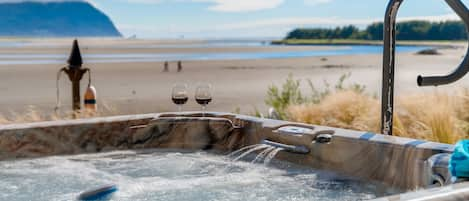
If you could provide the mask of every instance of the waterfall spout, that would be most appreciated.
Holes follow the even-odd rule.
[[[276,142],[275,142],[268,140],[264,140],[260,143],[262,144],[269,145],[278,148],[282,148],[282,150],[289,152],[300,154],[308,154],[310,151],[307,147],[299,145],[295,146],[296,145],[289,145],[283,144]]]

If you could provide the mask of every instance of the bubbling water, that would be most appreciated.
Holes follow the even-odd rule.
[[[122,201],[139,200],[176,200],[180,201],[225,200],[264,200],[268,201],[283,200],[356,200],[375,198],[376,186],[346,179],[339,177],[286,163],[272,162],[268,167],[262,164],[239,161],[234,161],[229,158],[205,152],[188,153],[159,151],[142,154],[130,151],[100,154],[82,155],[43,158],[28,160],[6,161],[0,162],[0,200],[18,201],[41,200],[65,201],[74,200],[81,192],[110,183],[116,184],[119,190],[109,199]],[[271,148],[263,154],[264,163],[268,163],[280,149]]]

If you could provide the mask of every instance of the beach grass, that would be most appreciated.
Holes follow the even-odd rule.
[[[452,144],[462,139],[469,137],[469,89],[463,89],[453,94],[442,92],[437,92],[414,95],[402,96],[396,98],[396,103],[394,117],[393,134],[398,136]],[[313,96],[320,98],[318,99],[307,99],[308,95],[303,95],[302,102],[293,102],[290,104],[275,108],[281,115],[284,120],[348,129],[370,132],[380,133],[380,102],[377,96],[368,94],[361,88],[357,89],[356,84],[348,85],[342,84],[347,77],[341,79],[333,89],[325,89]],[[293,89],[279,86],[280,94],[288,94],[293,93],[299,94],[298,89]],[[289,77],[286,83],[294,81],[296,83],[300,82]],[[291,90],[294,92],[285,92],[285,90]],[[317,94],[322,95],[318,97]]]
[[[21,113],[11,112],[8,114],[0,114],[0,125],[13,124],[24,123],[41,122],[46,121],[69,120],[73,119],[82,118],[102,117],[119,115],[123,114],[117,109],[117,107],[110,103],[105,101],[102,101],[97,111],[93,111],[85,109],[78,111],[74,111],[67,109],[62,109],[55,112],[45,111],[38,109],[33,106],[28,106],[26,112]]]
[[[469,137],[468,130],[469,121],[465,120],[457,113],[462,110],[461,105],[456,105],[455,102],[459,102],[458,96],[449,95],[444,93],[437,93],[414,96],[408,96],[404,98],[399,98],[396,105],[396,111],[394,117],[393,134],[399,136],[452,144],[462,139]],[[291,105],[287,110],[288,120],[305,123],[319,125],[371,132],[380,133],[380,105],[378,100],[370,96],[347,90],[332,93],[324,98],[324,100],[316,104],[312,103],[297,105]]]

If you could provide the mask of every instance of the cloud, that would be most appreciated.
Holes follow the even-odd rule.
[[[200,3],[209,4],[208,9],[213,11],[222,12],[243,12],[256,11],[270,9],[275,8],[281,5],[286,0],[120,0],[135,3],[155,4],[159,3],[168,2],[177,2]]]
[[[210,10],[222,12],[239,12],[256,11],[275,8],[281,5],[284,1],[285,0],[229,0],[192,0],[195,2],[204,2],[212,4],[208,9]]]
[[[288,32],[295,28],[304,27],[331,27],[348,25],[352,24],[364,29],[370,23],[383,21],[383,18],[359,18],[323,17],[290,17],[288,18],[276,18],[260,20],[243,21],[228,23],[204,25],[200,25],[189,28],[180,26],[170,25],[164,27],[160,26],[141,26],[125,24],[117,24],[118,28],[126,35],[131,35],[136,33],[144,37],[161,37],[161,38],[185,35],[187,38],[220,37],[274,37],[281,38]],[[459,19],[457,15],[453,14],[445,14],[447,15],[426,16],[400,17],[398,21],[423,20],[436,21],[455,20]]]
[[[246,29],[264,27],[286,26],[295,27],[303,27],[308,26],[312,27],[317,26],[336,26],[351,25],[364,26],[376,22],[384,20],[380,18],[359,18],[355,19],[351,18],[331,17],[290,17],[288,18],[276,18],[261,20],[255,20],[247,22],[243,22],[227,24],[218,26],[219,29]],[[402,17],[398,18],[398,21],[425,20],[428,21],[436,21],[459,20],[459,17],[455,14],[444,14],[446,15],[426,16],[422,16]]]
[[[133,3],[139,3],[150,4],[154,4],[163,2],[163,0],[122,0],[120,1],[125,1]]]
[[[320,4],[324,4],[332,2],[332,0],[304,0],[304,3],[307,5],[314,6]]]
[[[253,20],[255,21],[236,23],[223,25],[219,28],[226,29],[243,29],[260,27],[273,26],[294,26],[298,27],[305,26],[317,26],[324,25],[335,26],[352,24],[359,25],[364,25],[369,23],[373,20],[367,19],[345,19],[337,17],[291,17],[287,18],[277,18],[262,20]]]
[[[435,22],[453,20],[461,20],[459,16],[454,13],[450,13],[450,14],[441,15],[431,16],[423,16],[405,17],[398,17],[398,21],[405,21],[418,20],[422,20]]]

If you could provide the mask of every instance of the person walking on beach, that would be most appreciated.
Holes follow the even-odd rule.
[[[169,65],[167,61],[164,62],[164,67],[163,72],[169,72]]]
[[[180,61],[178,61],[177,66],[177,72],[181,72],[182,70],[182,62]]]

